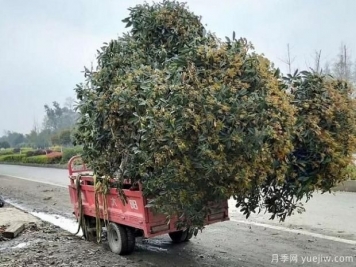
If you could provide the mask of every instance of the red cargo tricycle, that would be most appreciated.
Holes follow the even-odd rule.
[[[133,186],[129,180],[125,180],[122,190],[126,197],[126,202],[122,201],[117,192],[117,188],[110,188],[108,194],[101,194],[98,200],[100,219],[104,222],[100,225],[105,225],[104,221],[109,221],[106,226],[108,243],[112,252],[122,255],[132,253],[135,247],[135,243],[136,237],[150,238],[168,233],[173,242],[177,243],[187,241],[192,238],[193,233],[188,229],[177,229],[177,218],[172,218],[168,223],[165,215],[155,213],[147,206],[148,200],[143,194],[141,185],[137,186]],[[82,235],[88,240],[92,240],[96,238],[97,231],[96,222],[97,215],[95,203],[95,198],[94,177],[91,171],[88,169],[79,156],[72,157],[68,164],[69,175],[70,181],[69,190],[71,201],[74,207],[74,214],[85,230]],[[227,200],[220,203],[214,203],[209,205],[210,212],[205,221],[206,225],[229,220],[228,211],[228,205]]]

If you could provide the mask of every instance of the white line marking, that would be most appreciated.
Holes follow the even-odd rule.
[[[236,222],[244,224],[257,226],[259,227],[263,227],[275,230],[287,232],[296,234],[300,234],[317,238],[344,243],[354,245],[356,245],[356,240],[353,240],[345,239],[337,237],[325,235],[322,234],[309,232],[304,230],[300,230],[292,229],[280,226],[272,225],[261,223],[238,220],[231,218],[230,217],[230,221]],[[48,182],[40,181],[32,179],[16,176],[0,174],[6,177],[10,177],[24,180],[34,182],[50,185],[58,187],[67,188],[67,186],[65,186]]]
[[[24,180],[28,181],[35,182],[43,184],[50,185],[58,187],[67,188],[67,186],[57,184],[43,181],[36,180],[28,178],[16,176],[3,174],[0,174],[0,176],[8,177]]]
[[[325,235],[317,233],[309,232],[310,231],[292,229],[280,226],[272,225],[261,223],[244,221],[242,220],[238,220],[230,218],[230,221],[232,221],[244,224],[250,225],[254,225],[259,227],[263,227],[275,230],[293,233],[296,234],[300,234],[317,238],[333,241],[349,244],[354,245],[356,245],[356,240],[352,240],[331,236]]]

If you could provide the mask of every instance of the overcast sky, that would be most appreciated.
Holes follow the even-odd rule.
[[[62,104],[67,97],[75,97],[73,89],[77,83],[83,81],[83,66],[89,66],[91,61],[95,60],[95,51],[103,43],[115,38],[125,30],[121,20],[128,15],[127,8],[143,1],[133,0],[127,1],[115,0],[0,0],[0,136],[6,130],[28,133],[32,129],[35,120],[41,125],[44,113],[43,105],[57,101]],[[254,44],[258,52],[263,53],[280,67],[286,69],[281,60],[286,57],[286,45],[290,42],[291,52],[295,58],[294,68],[306,68],[306,62],[312,63],[313,51],[322,49],[322,60],[331,60],[335,57],[342,42],[348,45],[351,52],[356,49],[356,36],[354,28],[356,24],[356,0],[222,0],[218,1],[206,0],[188,0],[188,5],[196,14],[201,15],[208,29],[216,33],[219,37],[232,36],[232,31],[236,31],[236,36],[246,38]]]

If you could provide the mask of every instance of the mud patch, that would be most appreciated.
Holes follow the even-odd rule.
[[[17,238],[8,242],[2,242],[7,244],[5,245],[1,244],[0,247],[1,252],[0,257],[0,266],[18,267],[27,266],[102,266],[123,266],[134,267],[138,265],[126,259],[112,253],[94,243],[87,242],[78,237],[71,234],[55,226],[48,223],[42,223],[36,231],[27,231]]]

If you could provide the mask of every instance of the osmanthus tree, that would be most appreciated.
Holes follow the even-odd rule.
[[[354,90],[348,82],[334,79],[330,76],[307,72],[302,72],[286,78],[287,86],[290,86],[293,97],[293,105],[297,107],[297,120],[293,137],[294,152],[289,158],[291,166],[291,174],[289,178],[298,183],[293,192],[298,196],[302,196],[304,193],[308,196],[315,190],[328,191],[337,184],[349,178],[347,166],[353,163],[353,154],[356,150],[356,110],[355,99],[352,97]]]
[[[293,150],[285,159],[289,167],[284,179],[278,181],[271,176],[264,180],[255,192],[245,195],[240,195],[238,199],[238,205],[245,200],[249,212],[254,211],[256,207],[265,208],[272,214],[272,219],[276,216],[283,220],[298,207],[302,199],[308,201],[315,191],[327,192],[339,183],[350,178],[350,171],[347,167],[353,163],[353,154],[356,150],[356,110],[355,101],[352,96],[354,90],[350,84],[344,81],[336,80],[327,75],[304,71],[300,72],[296,71],[293,75],[288,74],[280,85],[282,90],[289,92],[290,100],[292,104],[296,109],[295,115],[297,119],[293,128],[292,138]]]
[[[344,121],[340,127],[350,127],[350,131],[344,133],[343,138],[334,136],[332,132],[336,126],[315,122],[322,134],[315,134],[305,118],[315,119],[302,106],[309,101],[314,106],[314,98],[309,94],[306,99],[301,98],[302,91],[309,90],[308,76],[289,82],[298,89],[291,94],[284,88],[290,83],[282,81],[279,73],[265,57],[256,53],[251,45],[245,39],[227,38],[225,42],[206,31],[199,18],[183,4],[175,1],[164,1],[160,3],[138,5],[130,9],[130,16],[122,21],[130,28],[129,32],[103,46],[98,54],[98,67],[94,70],[86,70],[86,82],[76,87],[80,117],[75,135],[76,142],[84,147],[84,160],[89,163],[97,175],[103,177],[116,177],[120,182],[125,176],[142,183],[145,195],[154,197],[150,206],[167,215],[178,215],[194,226],[201,227],[208,212],[207,203],[233,196],[246,215],[260,207],[282,218],[294,209],[296,200],[317,188],[328,189],[340,179],[330,175],[339,175],[329,169],[347,165],[352,149],[350,135],[353,130],[349,124],[354,118],[350,111],[349,121]],[[348,142],[350,151],[339,150],[334,154],[334,146],[328,147],[331,157],[322,160],[329,160],[328,170],[316,167],[321,162],[313,158],[304,158],[304,153],[311,155],[325,149],[324,130],[324,126],[336,140],[332,142],[339,149],[339,142]],[[333,116],[343,116],[344,112],[349,112],[346,95],[336,90],[344,87],[331,81],[320,78],[332,92],[329,101],[333,105]],[[316,112],[315,116],[319,119],[330,111]],[[305,134],[312,130],[314,139]],[[337,104],[346,101],[343,109]],[[348,157],[337,160],[333,156]],[[313,174],[306,173],[313,167]],[[321,106],[325,98],[320,98]]]

